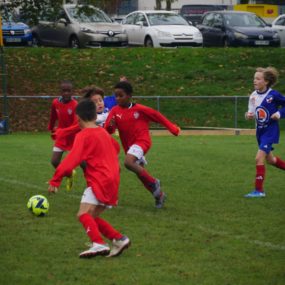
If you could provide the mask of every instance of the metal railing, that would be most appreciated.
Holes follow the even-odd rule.
[[[135,102],[143,104],[159,111],[171,120],[178,124],[182,128],[187,129],[196,128],[232,128],[236,129],[249,128],[254,128],[254,122],[244,120],[244,114],[247,110],[248,100],[248,96],[133,96]],[[46,131],[49,118],[50,108],[52,100],[59,96],[7,96],[9,108],[9,119],[11,131]],[[0,96],[0,111],[3,104],[3,96]],[[74,98],[80,98],[78,95]],[[154,124],[153,127],[159,127]]]

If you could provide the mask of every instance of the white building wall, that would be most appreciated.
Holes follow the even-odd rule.
[[[172,7],[173,10],[177,10],[181,8],[183,6],[181,5],[192,4],[204,4],[223,5],[234,5],[238,4],[239,1],[237,0],[178,0],[173,2],[171,7]],[[141,10],[153,10],[156,5],[156,1],[154,0],[139,0],[138,3],[138,9]],[[162,9],[164,9],[166,8],[166,4],[164,0],[162,3]]]

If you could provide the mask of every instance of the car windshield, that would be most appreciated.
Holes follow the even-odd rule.
[[[261,19],[254,15],[250,14],[226,14],[225,17],[226,25],[234,27],[234,26],[243,27],[265,27],[266,25]]]
[[[187,21],[184,18],[177,14],[163,13],[148,13],[147,15],[151,26],[164,25],[188,25]]]
[[[88,7],[83,7],[85,8],[79,7],[70,7],[66,9],[70,17],[79,22],[84,23],[103,22],[112,22],[110,18],[103,12],[97,9]]]

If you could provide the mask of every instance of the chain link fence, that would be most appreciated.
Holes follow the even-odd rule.
[[[248,100],[248,96],[140,96],[142,97],[134,96],[133,98],[135,102],[151,107],[159,111],[172,121],[179,125],[183,129],[203,129],[207,128],[211,129],[220,128],[251,129],[255,127],[254,122],[244,120],[244,114],[247,110]],[[57,96],[8,96],[9,124],[9,128],[10,132],[25,131],[39,132],[46,131],[49,119],[50,109],[52,101]],[[0,110],[3,110],[3,97],[0,97]],[[152,123],[151,128],[158,128],[162,126]]]

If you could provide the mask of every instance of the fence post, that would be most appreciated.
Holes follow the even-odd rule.
[[[161,112],[160,111],[160,96],[156,96],[157,100],[157,111]]]

